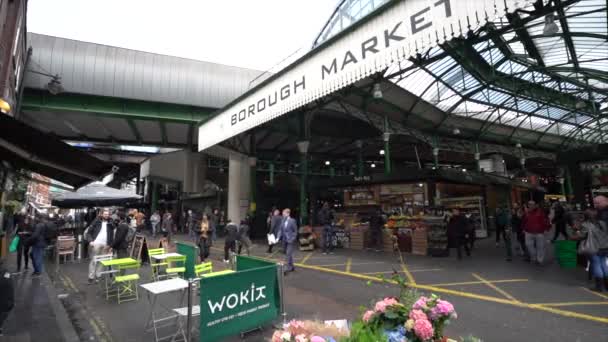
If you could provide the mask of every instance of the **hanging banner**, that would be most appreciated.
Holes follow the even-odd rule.
[[[369,19],[340,37],[312,51],[277,74],[237,99],[227,106],[217,115],[199,127],[199,152],[227,139],[289,112],[383,70],[397,62],[403,61],[455,37],[460,37],[490,21],[530,4],[532,0],[403,0],[390,3],[377,14],[372,14]]]

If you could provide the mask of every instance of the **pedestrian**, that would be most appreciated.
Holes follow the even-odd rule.
[[[529,259],[529,256],[525,242],[525,235],[522,226],[523,209],[519,205],[515,204],[513,207],[511,217],[511,225],[513,233],[518,243],[519,255]]]
[[[505,231],[508,224],[509,210],[505,207],[498,207],[496,210],[496,219],[495,217],[496,225],[496,235],[495,237],[496,247],[498,247],[500,243],[501,235],[504,241],[506,238],[506,233]]]
[[[111,245],[111,249],[115,252],[118,258],[124,258],[128,257],[128,249],[129,243],[128,239],[129,233],[130,228],[126,222],[126,218],[124,212],[120,212],[117,214],[118,220],[114,224],[116,227],[114,234],[113,241]]]
[[[186,228],[188,231],[189,236],[193,241],[197,241],[197,237],[198,237],[197,231],[195,228],[195,219],[193,211],[190,209],[188,209],[187,212],[186,224]]]
[[[599,195],[593,198],[593,200],[595,209],[597,210],[597,217],[598,221],[604,222],[604,223],[608,228],[608,197],[607,197],[603,195]]]
[[[525,241],[530,258],[525,261],[533,262],[542,265],[544,261],[545,253],[545,234],[550,228],[548,217],[542,209],[538,207],[535,201],[532,200],[528,202],[528,210],[522,220],[522,227],[525,234]]]
[[[382,228],[385,222],[384,221],[381,210],[377,209],[370,217],[370,242],[369,249],[375,248],[375,252],[379,252],[383,249],[382,232]]]
[[[152,234],[155,239],[157,233],[159,229],[160,221],[161,223],[161,218],[158,210],[156,210],[153,214],[150,219],[152,227]]]
[[[209,218],[207,214],[203,214],[201,221],[200,228],[198,244],[199,248],[199,253],[201,262],[205,262],[205,260],[209,257],[210,253],[209,242],[209,235],[210,225]]]
[[[272,250],[275,244],[277,244],[281,239],[281,224],[283,219],[279,210],[278,209],[274,209],[270,224],[270,227],[269,234],[273,234],[275,242],[274,244],[269,243],[269,245],[267,253],[272,253]]]
[[[27,243],[30,245],[32,249],[31,253],[33,264],[34,271],[32,275],[35,277],[40,276],[43,269],[43,263],[44,251],[48,243],[45,235],[46,235],[48,227],[48,218],[42,214],[39,221],[35,226],[34,230]]]
[[[136,231],[139,233],[143,232],[145,227],[145,214],[141,211],[136,211],[134,215],[135,220],[136,224]]]
[[[4,265],[4,261],[0,258],[0,337],[3,336],[3,325],[14,306],[15,300],[14,286],[12,278],[10,272],[6,269]]]
[[[250,230],[250,226],[248,222],[250,220],[246,219],[241,221],[238,232],[238,240],[239,244],[238,249],[238,253],[240,256],[242,249],[243,245],[244,246],[246,250],[247,255],[249,256],[252,243],[249,236]]]
[[[590,267],[595,283],[593,290],[599,292],[608,291],[608,230],[606,226],[603,222],[598,220],[598,212],[594,209],[587,209],[584,214],[584,220],[576,237],[585,242],[580,243],[587,246],[587,250],[582,250],[587,256],[590,262]]]
[[[226,234],[224,248],[224,262],[229,264],[230,260],[229,258],[230,256],[229,251],[235,252],[235,245],[238,238],[238,226],[229,219],[226,226]]]
[[[566,228],[568,221],[568,214],[564,208],[559,202],[555,202],[553,206],[553,210],[554,214],[553,217],[552,222],[555,228],[554,236],[552,240],[553,244],[559,236],[559,233],[563,235],[565,240],[568,240],[569,238]]]
[[[468,219],[462,215],[459,208],[453,208],[452,211],[452,216],[449,221],[447,226],[448,244],[448,248],[457,248],[457,257],[460,261],[462,258],[462,247],[464,246],[467,257],[471,255],[469,246],[468,242],[466,238],[468,232],[470,228],[470,223]]]
[[[17,273],[21,273],[22,259],[23,259],[26,272],[29,268],[29,260],[30,258],[29,254],[30,250],[30,246],[28,241],[31,236],[32,232],[32,228],[30,222],[30,218],[25,216],[18,225],[16,231],[16,235],[19,236],[19,242],[17,248]]]
[[[217,240],[217,232],[220,220],[220,216],[219,211],[216,207],[210,216],[210,222],[211,238],[211,242],[213,242]]]
[[[172,214],[167,210],[163,216],[161,226],[161,230],[163,234],[164,237],[166,237],[168,242],[171,240],[173,223]]]
[[[110,219],[110,213],[108,209],[103,209],[100,219],[96,221],[88,230],[86,240],[89,241],[90,252],[89,254],[90,258],[88,279],[88,283],[91,284],[97,280],[102,269],[102,265],[95,262],[95,256],[111,253],[111,247],[113,243],[114,231],[114,226]]]
[[[283,221],[281,225],[282,235],[285,244],[286,262],[287,265],[284,271],[285,275],[286,273],[295,271],[293,260],[293,254],[295,250],[295,246],[297,238],[297,224],[295,220],[289,216],[291,212],[289,208],[283,209]]]
[[[329,208],[329,205],[326,201],[321,208],[318,213],[318,222],[323,228],[323,254],[333,254],[333,236],[334,234],[332,224],[333,219],[333,215]]]

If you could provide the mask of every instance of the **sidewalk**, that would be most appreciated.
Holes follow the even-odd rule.
[[[45,269],[42,276],[36,278],[31,276],[32,271],[31,264],[29,269],[19,274],[12,274],[15,290],[15,306],[4,325],[4,336],[0,337],[0,341],[21,342],[39,341],[52,342],[75,342],[80,340],[59,298],[54,285]],[[11,253],[4,263],[10,272],[16,269],[15,255]]]

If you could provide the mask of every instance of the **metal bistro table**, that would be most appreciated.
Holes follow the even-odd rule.
[[[119,267],[119,266],[132,264],[137,262],[137,260],[130,258],[120,258],[118,259],[111,259],[99,261],[100,264],[106,268],[107,270],[100,272],[104,279],[105,290],[106,300],[115,295],[110,294],[114,290],[110,287],[112,282],[109,283],[109,278],[119,271],[113,269],[113,267]]]
[[[155,312],[158,296],[160,295],[178,291],[182,291],[181,297],[177,307],[183,307],[184,295],[188,287],[188,281],[180,278],[174,278],[166,280],[140,285],[143,289],[147,291],[147,298],[151,305],[151,311],[146,322],[145,330],[147,331],[154,330],[155,340],[156,342],[173,337],[173,335],[169,335],[164,337],[159,338],[158,333],[158,329],[169,325],[159,325],[159,323],[172,319],[177,319],[177,315],[173,312],[172,308],[167,308],[159,304],[168,315],[158,317],[160,316]]]
[[[176,253],[164,253],[166,254],[151,255],[151,258],[155,259],[157,261],[161,261],[166,259],[170,257],[176,257],[183,256],[182,254]]]

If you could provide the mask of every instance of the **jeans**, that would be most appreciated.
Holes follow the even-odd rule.
[[[26,239],[22,236],[18,245],[17,258],[17,271],[21,270],[22,261],[22,257],[24,258],[25,268],[26,269],[28,269],[29,259],[29,253],[30,247],[26,246],[25,242],[21,241],[21,239]]]
[[[464,245],[465,252],[467,256],[470,256],[471,252],[469,244],[469,239],[465,236],[463,236],[458,238],[457,247],[456,245],[458,259],[462,259],[462,248]]]
[[[290,243],[286,243],[286,261],[287,267],[286,271],[293,271],[294,269],[293,256],[295,248],[295,241]]]
[[[95,256],[102,255],[107,252],[107,247],[100,245],[93,245],[90,249],[89,257],[90,259],[88,277],[90,279],[95,279],[100,277],[100,273],[103,267],[100,263],[95,261]]]
[[[545,242],[545,238],[544,233],[536,234],[529,233],[525,232],[525,240],[527,249],[531,259],[531,261],[536,261],[542,264],[544,260],[545,254],[545,250],[544,246]]]
[[[152,223],[152,233],[153,237],[156,237],[157,231],[158,231],[159,223]]]
[[[608,258],[607,254],[601,253],[590,256],[591,263],[591,267],[593,275],[596,279],[608,279],[608,269],[607,260]]]
[[[200,238],[198,243],[199,249],[199,253],[201,261],[202,262],[203,262],[208,258],[210,253],[209,248],[208,242],[206,238]]]
[[[333,227],[330,225],[324,225],[323,232],[323,251],[324,253],[331,252],[333,249]]]
[[[226,241],[224,247],[224,260],[230,260],[229,257],[230,257],[229,252],[230,251],[235,252],[235,243],[233,240],[232,242]]]
[[[39,247],[36,246],[32,247],[32,256],[34,271],[36,273],[41,273],[43,270],[43,259],[45,247]]]

